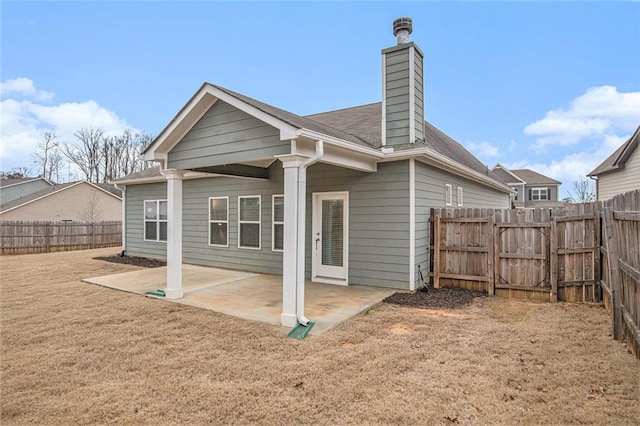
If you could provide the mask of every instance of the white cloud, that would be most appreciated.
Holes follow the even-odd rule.
[[[43,101],[52,99],[55,93],[37,90],[33,81],[24,77],[20,77],[15,79],[9,79],[3,82],[0,82],[0,95],[4,95],[9,94],[32,98]]]
[[[3,98],[0,102],[0,157],[2,161],[0,167],[4,170],[8,170],[14,167],[28,167],[32,165],[32,156],[44,131],[52,131],[57,135],[59,142],[76,143],[74,132],[83,127],[91,127],[100,128],[108,135],[121,134],[125,129],[130,128],[135,131],[125,120],[119,117],[113,112],[106,109],[93,100],[78,102],[61,103],[56,105],[49,105],[42,103],[43,97],[38,98],[38,93],[48,93],[36,90],[31,80],[24,78],[20,78],[0,83],[0,93],[14,96]],[[23,97],[29,96],[30,100]]]
[[[496,157],[500,156],[500,152],[498,147],[486,141],[478,142],[471,141],[466,143],[467,148],[475,155],[481,157]]]
[[[585,93],[572,101],[569,108],[565,109],[561,108],[547,112],[544,118],[527,125],[524,130],[526,135],[538,136],[532,148],[544,151],[548,145],[559,145],[564,146],[577,144],[582,142],[586,139],[598,139],[615,136],[621,133],[633,132],[640,122],[640,92],[619,93],[614,86],[600,86],[589,88]]]

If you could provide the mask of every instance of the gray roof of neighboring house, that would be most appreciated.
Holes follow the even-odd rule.
[[[3,187],[20,183],[24,183],[40,179],[44,179],[43,178],[35,177],[28,177],[26,178],[5,179],[0,179],[0,187]]]
[[[495,167],[490,171],[490,175],[495,179],[505,184],[520,183],[522,182],[516,182],[516,179],[507,171],[500,167]]]
[[[121,181],[126,179],[127,180],[141,179],[148,178],[152,178],[161,176],[160,170],[160,166],[155,166],[143,170],[138,172],[132,173],[123,177],[116,179],[115,182]]]
[[[624,168],[626,162],[630,156],[638,146],[640,139],[640,125],[638,127],[632,136],[613,153],[591,172],[587,176],[595,176],[623,168]]]
[[[524,181],[528,185],[538,185],[536,184],[545,185],[558,185],[562,183],[558,181],[541,174],[529,169],[520,169],[518,170],[509,170],[514,174]]]
[[[63,184],[57,184],[47,188],[31,193],[2,205],[0,207],[0,211],[4,211],[21,205],[45,196],[51,195],[78,183],[84,181],[77,181]],[[114,186],[107,184],[102,184],[90,183],[100,187],[106,191],[120,198],[122,197],[120,190],[114,188],[117,192],[107,189],[106,186]]]

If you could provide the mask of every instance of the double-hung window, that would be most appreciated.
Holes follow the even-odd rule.
[[[144,200],[144,240],[149,241],[167,241],[167,200]]]
[[[273,195],[272,220],[272,251],[283,251],[284,229],[284,195]]]
[[[533,201],[537,201],[548,200],[548,189],[546,188],[532,188],[531,191],[531,200]]]
[[[261,249],[261,197],[259,196],[238,196],[238,203],[239,212],[238,217],[239,229],[238,248]]]
[[[452,204],[452,185],[448,184],[445,184],[445,205],[447,206],[451,206]]]
[[[211,197],[209,200],[209,245],[212,246],[228,247],[229,243],[228,214],[229,215],[229,197]]]

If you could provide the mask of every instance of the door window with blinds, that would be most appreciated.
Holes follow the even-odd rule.
[[[228,247],[229,241],[228,223],[229,205],[229,197],[211,197],[209,200],[209,246]]]
[[[238,206],[239,210],[238,215],[239,230],[238,243],[238,248],[255,249],[261,249],[261,196],[240,196],[238,199]]]
[[[328,200],[322,200],[322,265],[343,267],[344,223],[344,204],[342,199],[330,199]]]
[[[283,251],[284,239],[284,195],[273,195],[272,214],[272,251]]]

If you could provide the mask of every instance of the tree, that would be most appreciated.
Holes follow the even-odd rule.
[[[79,145],[74,145],[67,142],[61,146],[61,151],[71,162],[77,166],[84,175],[85,179],[91,182],[100,182],[101,159],[104,154],[103,146],[104,144],[104,132],[101,128],[87,127],[83,127],[75,132],[74,135],[79,141]]]
[[[37,151],[33,154],[34,162],[37,165],[39,176],[51,181],[52,180],[58,181],[60,169],[62,166],[62,157],[59,148],[56,134],[52,132],[46,131],[42,133],[42,139],[37,146]]]
[[[580,180],[574,181],[572,190],[569,190],[568,192],[570,200],[575,203],[586,203],[594,201],[595,197],[593,187],[593,182],[588,179],[584,177],[580,177]]]
[[[30,177],[31,173],[31,169],[26,167],[15,167],[8,171],[0,171],[0,180],[13,179],[19,179],[26,178]]]
[[[85,205],[81,214],[81,219],[86,222],[93,223],[99,221],[102,215],[102,212],[100,208],[100,199],[98,194],[96,190],[91,189],[86,201]]]

